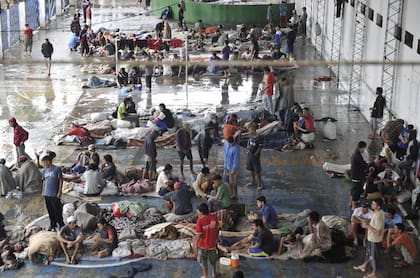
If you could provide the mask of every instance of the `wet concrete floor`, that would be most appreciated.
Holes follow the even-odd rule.
[[[10,144],[12,136],[6,122],[9,115],[14,115],[31,134],[26,148],[31,156],[35,149],[50,148],[57,152],[56,164],[71,164],[77,153],[74,147],[57,147],[52,145],[51,136],[62,128],[63,124],[92,112],[112,111],[117,103],[117,90],[113,88],[90,90],[83,90],[80,85],[90,76],[80,72],[80,55],[68,50],[65,43],[69,37],[70,13],[52,22],[47,29],[37,32],[31,59],[23,56],[22,45],[18,45],[6,53],[5,61],[18,58],[19,63],[4,65],[0,89],[0,147],[2,156],[7,156],[9,163],[13,160],[13,148]],[[348,105],[348,96],[346,92],[336,91],[334,85],[323,90],[314,88],[312,79],[317,76],[330,75],[327,68],[305,67],[287,74],[294,79],[296,99],[313,109],[316,118],[333,117],[337,119],[337,140],[330,142],[317,137],[315,149],[289,153],[267,150],[262,153],[264,194],[278,212],[296,213],[306,208],[319,211],[323,215],[335,214],[349,216],[348,206],[349,184],[340,179],[330,179],[323,173],[321,166],[324,161],[331,161],[346,164],[359,139],[367,139],[368,127],[366,120],[354,107]],[[352,265],[363,261],[364,249],[359,247],[357,258],[353,261],[341,264],[306,263],[299,261],[242,260],[240,268],[249,277],[363,277],[360,273],[353,272]],[[94,27],[104,26],[110,28],[124,27],[129,30],[144,26],[152,30],[157,20],[149,16],[132,16],[143,11],[139,8],[131,8],[135,1],[118,2],[99,1],[99,6],[94,5],[93,17]],[[22,270],[1,273],[1,277],[94,277],[125,276],[129,266],[92,269],[74,269],[51,266],[39,266],[28,263]],[[164,102],[174,111],[185,108],[187,101],[183,81],[154,80],[152,94],[141,94],[139,107],[149,107]],[[219,78],[204,77],[198,80],[189,79],[188,107],[194,111],[209,108],[214,109],[221,101],[221,85],[224,81]],[[1,199],[0,211],[6,215],[7,224],[12,224],[16,218],[23,225],[46,213],[41,196],[37,194],[25,194],[22,204],[23,215],[18,215],[19,201]],[[153,265],[151,270],[136,277],[200,277],[200,269],[197,262],[190,260],[170,260],[166,261],[148,260]],[[231,78],[228,110],[238,109],[250,98],[253,84],[261,79],[261,75],[255,77],[243,75]],[[144,161],[142,149],[132,149],[99,151],[101,155],[108,153],[114,155],[118,168],[123,169],[129,165],[143,165]],[[379,277],[420,277],[418,265],[402,270],[393,269],[391,256],[381,254]],[[249,209],[256,209],[255,198],[261,194],[253,188],[245,188],[248,178],[245,168],[245,151],[242,150],[239,193],[240,201],[246,203]],[[43,63],[25,64],[27,60],[41,59],[40,45],[47,36],[55,46],[52,76],[47,77]],[[178,159],[174,149],[159,149],[158,154],[158,164],[172,163],[177,174]],[[297,40],[297,59],[314,56],[313,49],[308,42]],[[214,146],[211,151],[209,164],[213,166],[222,165],[222,147]],[[149,205],[164,208],[160,200],[147,198],[142,200]],[[196,173],[200,170],[197,151],[194,146],[193,152]],[[231,277],[231,267],[221,267],[222,277]],[[103,198],[103,202],[119,200],[123,197]],[[85,62],[101,60],[97,58],[90,58]],[[55,60],[66,61],[62,65]],[[259,104],[252,104],[250,109]]]

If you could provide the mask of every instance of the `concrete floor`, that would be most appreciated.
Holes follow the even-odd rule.
[[[324,161],[333,161],[337,163],[347,163],[359,140],[367,140],[368,128],[367,122],[356,109],[348,104],[347,92],[336,91],[334,85],[325,89],[314,89],[313,77],[329,75],[328,68],[304,67],[288,74],[294,79],[296,99],[313,109],[316,119],[329,116],[337,119],[337,140],[330,142],[317,137],[315,149],[289,153],[267,150],[262,151],[264,194],[278,212],[296,213],[306,208],[319,211],[323,215],[335,214],[349,216],[348,201],[350,185],[339,179],[330,179],[323,173],[321,166]],[[70,15],[52,21],[48,29],[37,32],[32,58],[23,58],[20,45],[7,52],[5,61],[15,58],[24,63],[25,59],[42,59],[39,50],[44,38],[48,36],[55,46],[54,59],[71,62],[65,64],[53,63],[52,78],[47,78],[43,64],[24,64],[4,65],[4,77],[0,91],[1,106],[0,125],[6,126],[9,113],[17,116],[31,132],[28,147],[30,151],[48,146],[57,152],[56,164],[71,164],[76,155],[75,147],[51,147],[51,136],[61,128],[63,122],[80,117],[88,112],[112,111],[118,101],[115,89],[93,90],[82,90],[80,84],[89,76],[79,73],[80,56],[67,50],[66,45]],[[364,249],[359,247],[357,259],[341,264],[306,263],[299,261],[275,261],[243,259],[240,268],[249,277],[363,277],[352,270],[352,266],[363,261]],[[28,263],[19,271],[2,272],[1,277],[108,277],[112,276],[125,277],[129,266],[93,269],[74,269],[51,266],[39,266]],[[100,1],[94,12],[94,26],[105,26],[112,28],[123,26],[128,29],[143,26],[154,26],[154,18],[143,16],[135,23],[124,18],[129,12],[134,17],[139,11],[128,8],[132,1],[122,3]],[[220,79],[207,77],[197,81],[191,81],[189,109],[198,110],[221,103]],[[148,260],[153,265],[151,270],[136,277],[200,277],[199,264],[191,260],[170,260],[166,261]],[[153,94],[142,98],[139,108],[169,101],[171,109],[184,108],[186,100],[182,81],[153,84]],[[239,86],[230,89],[228,110],[237,109],[250,97],[253,77],[240,75],[231,81]],[[23,196],[23,215],[18,220],[25,224],[46,213],[41,195],[32,194]],[[420,277],[418,265],[402,270],[393,269],[391,256],[381,254],[379,277]],[[115,157],[117,165],[122,169],[129,165],[142,165],[144,161],[142,149],[108,150]],[[256,209],[255,199],[261,193],[243,186],[248,181],[245,169],[245,159],[241,159],[239,196],[241,201],[247,204],[249,209]],[[172,149],[160,149],[158,153],[158,164],[172,163],[177,174],[177,153]],[[10,224],[16,219],[18,202],[14,200],[2,201],[1,212],[5,214]],[[314,57],[313,49],[308,43],[298,39],[296,58]],[[222,165],[221,147],[213,146],[209,162],[211,166]],[[10,130],[3,129],[0,141],[4,153],[8,151],[10,157]],[[162,207],[161,200],[148,198],[144,200],[148,205]],[[231,267],[221,267],[222,277],[231,277]],[[198,153],[194,146],[195,170],[199,172]],[[123,198],[122,197],[103,198],[103,203]],[[371,149],[376,151],[378,142],[374,142]],[[245,150],[240,154],[245,158]]]

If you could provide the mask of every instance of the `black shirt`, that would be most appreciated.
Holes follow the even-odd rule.
[[[260,232],[255,235],[257,238],[257,243],[259,243],[262,250],[269,255],[271,255],[278,248],[277,243],[271,231],[264,227],[263,227]]]
[[[352,155],[351,162],[351,179],[355,181],[362,181],[365,179],[367,168],[368,170],[368,165],[364,160],[361,154],[357,149],[356,152]]]
[[[371,117],[376,118],[381,118],[383,117],[383,113],[385,105],[386,105],[386,101],[384,97],[382,95],[378,95],[374,103],[373,108],[371,113]]]

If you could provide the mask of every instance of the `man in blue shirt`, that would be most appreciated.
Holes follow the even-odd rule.
[[[239,166],[240,152],[239,145],[236,143],[234,138],[231,135],[224,143],[223,153],[224,157],[224,168],[225,174],[229,179],[229,186],[231,193],[231,199],[237,199],[237,188],[238,172]]]
[[[285,1],[281,1],[283,2],[279,5],[280,23],[280,27],[283,28],[287,27],[287,5]]]
[[[266,199],[265,196],[261,196],[257,198],[257,205],[258,207],[261,211],[263,224],[272,229],[277,228],[278,221],[277,214],[273,207],[270,205],[266,203]]]
[[[402,223],[402,219],[400,215],[396,213],[395,209],[391,207],[387,209],[385,216],[384,225],[385,223],[385,229],[388,229],[394,227],[395,224]]]
[[[61,169],[58,167],[52,164],[52,159],[50,154],[44,154],[41,159],[44,167],[42,171],[42,177],[43,183],[42,196],[44,196],[47,209],[49,215],[50,223],[49,230],[51,231],[56,230],[57,226],[60,228],[64,226],[62,215],[62,204],[60,198],[61,198],[63,181]]]

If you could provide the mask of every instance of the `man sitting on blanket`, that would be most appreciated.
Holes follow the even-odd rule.
[[[81,228],[76,224],[76,219],[73,215],[67,218],[67,223],[60,231],[57,236],[57,239],[60,243],[60,245],[66,257],[66,264],[78,264],[76,257],[79,251],[82,247],[84,238]],[[69,251],[74,248],[73,252],[70,257]]]
[[[98,172],[98,166],[95,164],[91,163],[88,167],[88,171],[84,172],[80,179],[84,183],[80,185],[73,188],[73,190],[79,193],[92,196],[93,195],[98,195],[106,185],[105,181],[102,177],[102,173]]]
[[[228,253],[233,251],[237,251],[241,253],[248,252],[249,255],[256,257],[267,257],[274,253],[278,248],[278,243],[275,239],[271,231],[265,227],[261,219],[257,219],[253,221],[252,227],[254,232],[248,236],[233,244],[232,246],[228,247],[218,244],[218,248],[222,251]]]
[[[177,220],[191,213],[192,211],[192,203],[191,201],[194,195],[194,193],[192,190],[188,189],[179,182],[174,183],[174,191],[166,193],[163,197],[165,201],[170,201],[173,205],[172,211],[164,216],[168,222]]]
[[[172,190],[174,183],[174,179],[172,175],[172,170],[173,168],[171,164],[166,164],[163,170],[159,173],[156,184],[156,193],[157,193],[161,196],[165,195],[167,192],[172,191]]]

